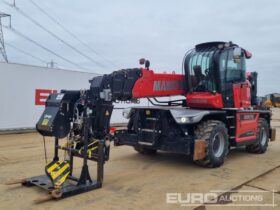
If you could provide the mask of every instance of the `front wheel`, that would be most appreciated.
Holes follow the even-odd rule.
[[[201,166],[212,168],[218,167],[222,165],[224,161],[227,156],[229,149],[229,145],[227,128],[223,122],[215,120],[208,120],[203,122],[198,125],[196,130],[195,131],[195,138],[199,140],[205,140],[206,142],[206,152],[205,150],[206,155],[203,159],[193,161],[197,164]]]
[[[269,136],[269,129],[268,124],[266,120],[262,118],[260,118],[258,123],[257,136],[257,142],[253,144],[247,146],[246,149],[248,152],[252,153],[261,154],[266,152],[268,146]]]

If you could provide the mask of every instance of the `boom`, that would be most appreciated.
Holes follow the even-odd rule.
[[[46,108],[42,116],[37,125],[37,129],[42,135],[53,136],[59,138],[64,138],[70,133],[70,123],[76,115],[75,110],[80,109],[78,113],[82,113],[81,110],[89,109],[92,113],[87,117],[90,117],[92,122],[92,138],[103,138],[107,135],[109,135],[110,118],[113,110],[113,102],[117,100],[123,101],[141,98],[179,95],[183,95],[185,92],[185,79],[184,75],[172,74],[155,74],[152,70],[144,69],[126,69],[124,70],[116,71],[111,74],[95,77],[90,82],[90,89],[85,91],[61,91],[61,93],[51,94],[46,103]],[[62,124],[59,116],[68,116],[67,121],[64,117],[64,121]],[[88,115],[88,112],[83,113]]]

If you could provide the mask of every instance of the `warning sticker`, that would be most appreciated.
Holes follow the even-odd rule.
[[[47,118],[43,119],[42,124],[43,125],[45,126],[48,125],[49,119],[45,119]]]

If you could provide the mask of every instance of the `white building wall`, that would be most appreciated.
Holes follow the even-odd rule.
[[[93,78],[97,74],[74,71],[58,69],[53,69],[41,67],[17,64],[0,63],[0,130],[20,129],[33,128],[44,110],[44,105],[35,105],[35,90],[40,89],[55,90],[59,91],[62,89],[76,90],[83,89],[88,89],[90,85],[88,80]],[[122,110],[114,110],[112,117],[112,123],[124,122],[124,119],[121,115]],[[116,107],[120,107],[129,106],[129,105],[118,104]]]

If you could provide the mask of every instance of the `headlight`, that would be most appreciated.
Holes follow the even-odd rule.
[[[188,123],[192,123],[193,119],[193,117],[181,117],[181,119],[180,120],[182,124]]]
[[[127,108],[123,109],[123,110],[122,114],[124,118],[129,119],[130,117],[131,112],[131,108]]]
[[[182,117],[181,120],[182,123],[186,123],[187,122],[187,118],[186,117]]]
[[[205,116],[209,114],[210,114],[210,112],[206,110],[201,110],[183,109],[175,109],[175,108],[170,110],[172,116],[176,122],[176,123],[181,124],[193,124],[198,122]]]

